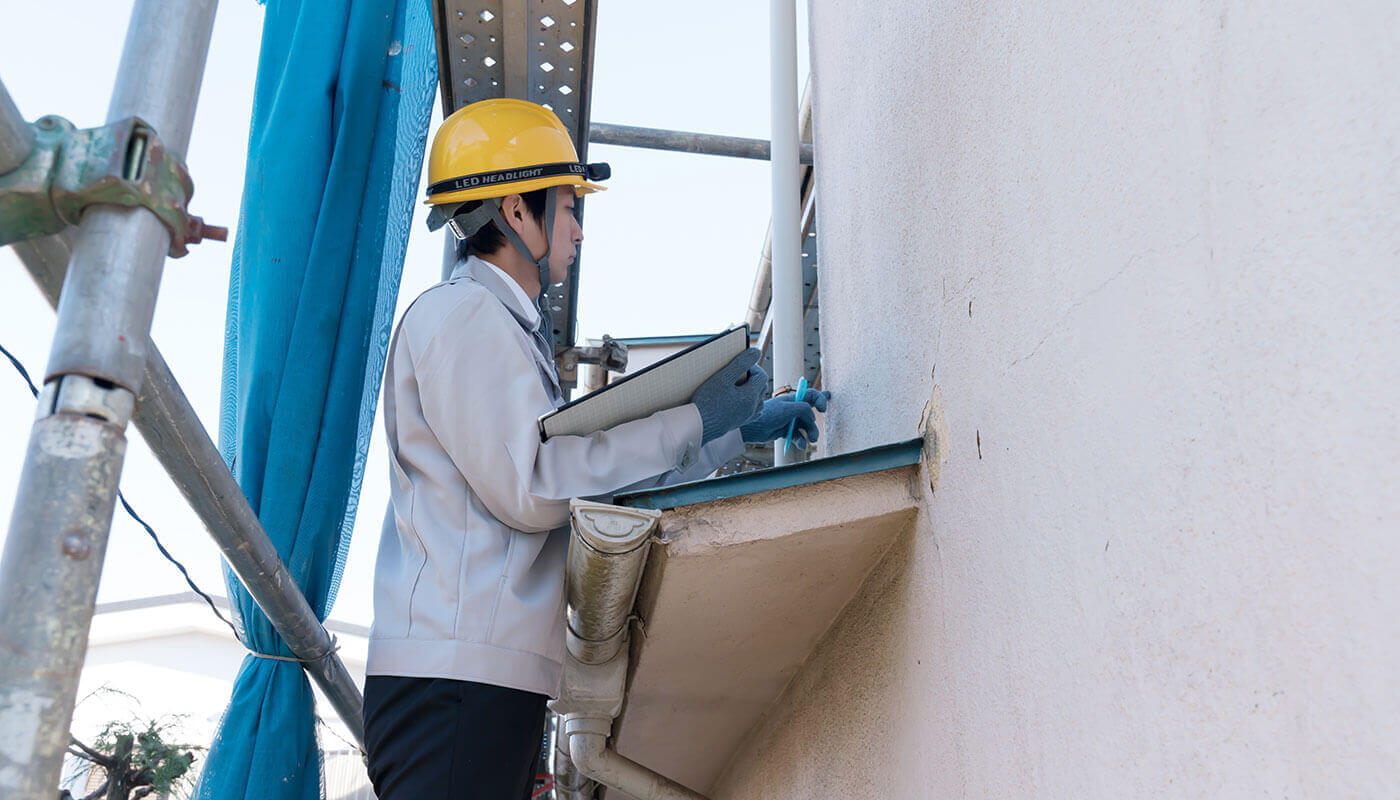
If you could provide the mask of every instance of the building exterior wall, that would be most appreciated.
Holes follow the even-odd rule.
[[[1023,4],[811,1],[820,230],[823,374],[833,396],[825,440],[834,453],[914,436],[936,385],[947,433],[937,489],[926,493],[916,526],[887,557],[729,767],[715,797],[1392,797],[1400,793],[1400,503],[1397,481],[1400,333],[1400,8],[1390,1]]]

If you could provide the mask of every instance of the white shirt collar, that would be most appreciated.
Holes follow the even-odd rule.
[[[500,277],[503,282],[508,286],[517,302],[518,309],[532,326],[538,326],[540,319],[538,309],[535,303],[524,291],[517,281],[503,270],[478,256],[473,255],[468,258],[469,262],[474,260],[489,268]]]

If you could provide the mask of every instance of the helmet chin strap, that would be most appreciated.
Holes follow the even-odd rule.
[[[519,235],[506,221],[501,212],[499,198],[482,204],[491,208],[492,218],[496,225],[511,243],[513,247],[529,261],[537,264],[539,278],[539,294],[536,301],[540,317],[540,325],[539,332],[551,350],[553,349],[551,316],[548,312],[547,303],[547,293],[549,285],[549,260],[555,216],[557,187],[551,186],[546,189],[544,232],[546,241],[546,250],[542,257],[535,259],[529,248]]]

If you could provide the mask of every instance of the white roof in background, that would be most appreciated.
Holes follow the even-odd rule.
[[[124,600],[99,604],[95,607],[95,614],[103,614],[148,609],[174,605],[191,604],[207,609],[207,601],[193,591]],[[324,623],[328,631],[355,636],[367,637],[370,631],[368,627],[331,619]],[[223,613],[228,614],[229,604],[227,598],[219,596],[210,596],[216,607]]]
[[[244,647],[236,639],[232,630],[215,616],[204,599],[192,591],[99,604],[96,608],[89,636],[87,665],[105,661],[111,647],[130,643],[166,640],[165,645],[178,651],[200,646],[197,641],[212,639],[241,651]],[[367,656],[369,627],[332,620],[325,624],[338,645],[341,658],[357,681],[362,680]],[[231,618],[227,598],[211,597],[215,605],[226,618]],[[242,661],[239,654],[234,663]]]
[[[230,628],[215,616],[205,599],[192,591],[100,604],[95,608],[72,727],[78,737],[93,737],[108,722],[115,719],[178,719],[174,735],[187,742],[209,743],[228,702],[233,681],[247,653]],[[313,682],[318,717],[324,722],[322,744],[327,752],[327,800],[372,799],[358,754],[350,743],[350,735]],[[363,682],[368,636],[367,627],[332,621],[326,625],[340,646],[340,654],[355,681]],[[229,617],[227,598],[211,598],[224,617]]]

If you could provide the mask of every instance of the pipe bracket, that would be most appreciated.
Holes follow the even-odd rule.
[[[152,127],[136,116],[95,128],[78,129],[65,118],[50,115],[33,122],[34,146],[24,164],[0,177],[0,245],[51,235],[80,222],[84,210],[97,204],[148,208],[170,232],[169,257],[178,258],[188,254],[187,246],[208,239],[227,241],[228,229],[205,224],[202,218],[188,213],[187,204],[194,186],[183,159],[167,150]]]
[[[548,704],[551,709],[562,717],[586,716],[606,719],[608,725],[621,711],[624,699],[628,664],[626,656],[621,654],[606,663],[593,665],[581,662],[566,653],[559,696]]]

